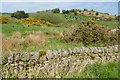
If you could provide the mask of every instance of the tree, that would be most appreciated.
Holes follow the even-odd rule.
[[[116,20],[120,21],[120,15],[118,15],[117,17],[116,15]]]
[[[70,12],[75,12],[75,9],[71,9]]]
[[[70,12],[67,10],[66,13],[67,14]]]
[[[13,13],[12,12],[11,17],[14,17],[18,19],[24,18],[28,18],[29,17],[28,13],[26,13],[23,11],[17,11]]]
[[[93,9],[90,11],[95,11]]]
[[[96,12],[96,16],[100,15],[99,14],[99,12]]]
[[[87,9],[84,9],[84,11],[87,11]]]
[[[64,14],[68,14],[70,12],[67,10],[62,10],[63,15]]]
[[[62,13],[65,14],[66,14],[66,10],[62,10]]]
[[[58,8],[56,8],[51,11],[54,13],[60,13],[60,9]]]

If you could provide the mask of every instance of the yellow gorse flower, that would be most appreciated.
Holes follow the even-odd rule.
[[[39,20],[35,18],[23,18],[25,19],[21,19],[21,21],[24,25],[29,26],[34,26],[32,25],[39,26],[48,26],[52,25],[52,23],[43,21],[41,20]]]
[[[8,17],[4,16],[0,16],[0,22],[1,24],[5,24],[11,22],[11,19]]]

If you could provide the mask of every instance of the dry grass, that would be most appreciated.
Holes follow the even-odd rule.
[[[24,37],[25,43],[26,43],[30,45],[40,45],[44,43],[45,43],[45,37],[43,33],[39,31],[40,32],[36,32],[32,31],[33,32],[27,32],[25,38]]]
[[[22,37],[20,32],[14,32],[11,37],[7,37],[3,35],[2,36],[2,51],[4,51],[2,52],[11,50],[16,49],[20,49],[26,44],[28,44],[30,46],[36,46],[41,45],[45,43],[45,37],[43,33],[41,32],[37,32],[31,31],[33,32],[27,32],[25,36],[23,37]]]

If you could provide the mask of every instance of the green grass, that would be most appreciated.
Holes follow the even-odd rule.
[[[108,63],[103,64],[99,63],[96,63],[91,65],[87,65],[85,69],[80,73],[73,73],[65,77],[74,78],[118,78],[118,63],[116,62],[110,62]]]
[[[82,21],[87,21],[91,19],[95,19],[94,20],[96,23],[107,27],[110,28],[115,29],[113,28],[118,28],[118,21],[105,21],[99,20],[101,21],[96,21],[96,18],[93,16],[77,15],[69,14],[65,15],[67,14],[59,14],[64,17],[66,16],[67,17],[66,21],[67,19],[67,23],[72,24],[76,24],[80,25]],[[75,17],[79,18],[76,20]]]
[[[10,17],[12,15],[9,13],[0,13],[0,16],[5,16]]]
[[[118,28],[118,22],[116,21],[98,21],[95,23],[106,26],[113,29],[116,28]]]
[[[66,22],[65,18],[58,14],[54,14],[49,12],[41,12],[39,13],[31,13],[30,12],[29,17],[33,17],[38,19],[41,20],[47,21],[51,23],[56,24]]]
[[[55,31],[62,32],[62,31],[70,29],[70,26],[68,25],[67,27],[66,25],[54,24],[52,26],[49,26],[49,27],[38,27],[38,26],[29,26],[29,27],[23,27],[23,26],[18,19],[15,19],[15,18],[11,18],[14,21],[13,23],[3,24],[3,25],[0,25],[0,31],[2,31],[3,34],[5,34],[6,36],[11,36],[13,32],[18,31],[23,35],[23,36],[26,31],[41,31],[46,33],[52,33],[53,32],[54,33]],[[71,42],[67,43],[57,38],[59,35],[58,36],[54,36],[54,35],[47,35],[47,36],[45,36],[47,38],[48,42],[44,46],[29,46],[27,45],[26,44],[24,45],[23,50],[27,50],[27,49],[31,51],[47,50],[47,49],[58,49],[58,48],[64,48],[64,49],[68,49],[68,48],[80,47],[80,46],[83,46],[83,44],[80,43],[78,45],[77,43],[71,43]],[[53,17],[51,18],[50,16],[48,18],[46,18],[48,16],[48,13],[45,14],[45,15],[42,13],[42,15],[44,15],[44,17],[43,18],[46,18],[46,21],[47,19],[52,21],[53,20],[53,21],[57,21],[58,18],[60,18],[60,20],[63,19],[63,22],[65,20],[66,22],[64,24],[68,23],[67,24],[74,25],[77,24],[77,25],[80,25],[82,21],[88,21],[89,19],[95,19],[95,17],[92,16],[84,16],[84,15],[72,15],[72,14],[55,14],[53,15],[52,13],[51,16],[56,16],[57,18]],[[105,21],[99,21],[99,22],[97,22],[98,24],[106,26],[105,25],[108,25],[108,27],[110,27],[110,28],[116,28],[117,25],[117,22],[110,22],[110,21],[107,21],[105,22]],[[4,13],[4,14],[2,14],[3,16],[9,16],[10,17],[10,14],[6,14]],[[35,15],[35,13],[30,13],[30,17]],[[88,46],[86,45],[84,45],[85,47],[90,47],[91,45]],[[79,18],[76,20],[75,17]],[[65,18],[66,15],[67,19]],[[45,15],[47,15],[46,17]],[[41,15],[40,17],[42,17]],[[39,13],[38,13],[39,14]],[[59,22],[59,21],[58,22]]]
[[[95,17],[93,16],[89,16],[79,15],[67,14],[60,14],[61,16],[65,18],[66,15],[67,20],[66,18],[67,23],[72,24],[78,24],[79,25],[82,21],[86,21],[91,19],[95,19]],[[77,17],[77,21],[76,19]]]
[[[62,27],[57,27],[53,25],[54,26],[46,27],[42,27],[34,26],[24,27],[19,23],[15,23],[17,24],[6,24],[0,25],[0,29],[2,29],[2,33],[3,33],[7,36],[11,36],[14,31],[18,31],[23,34],[27,31],[37,31],[48,32],[56,30],[61,32],[62,31],[69,29],[68,27],[64,27],[60,26]]]

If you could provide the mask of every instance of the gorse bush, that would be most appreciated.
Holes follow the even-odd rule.
[[[5,24],[11,22],[12,20],[8,17],[4,16],[0,16],[0,22],[1,24]]]
[[[34,13],[30,14],[30,17],[37,18],[37,19],[47,21],[54,24],[61,23],[65,22],[65,19],[61,16],[58,14],[51,13],[49,12],[40,12],[38,13]]]
[[[24,18],[28,18],[29,17],[28,13],[26,13],[23,11],[17,11],[13,13],[12,12],[11,17],[13,17],[19,19]]]
[[[83,22],[82,25],[77,26],[70,30],[63,32],[62,39],[68,42],[70,41],[78,43],[82,43],[85,45],[102,46],[100,45],[104,46],[103,45],[105,46],[108,45],[118,44],[118,39],[117,30],[112,30],[105,27],[103,27],[94,23],[94,21],[89,21],[87,22]]]
[[[21,22],[26,26],[30,26],[34,25],[39,26],[48,26],[53,25],[49,22],[43,21],[44,20],[39,20],[35,18],[23,18],[25,19],[21,19]]]

